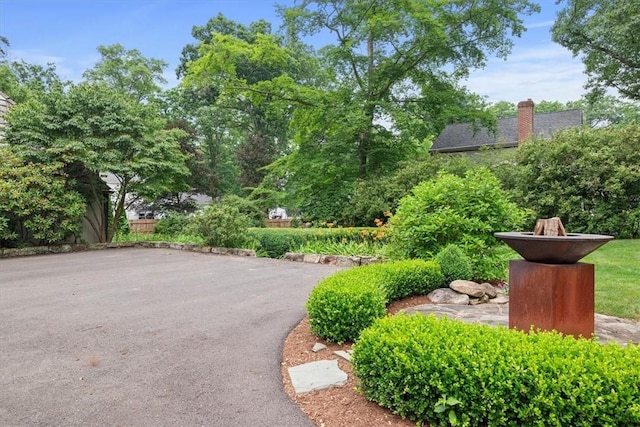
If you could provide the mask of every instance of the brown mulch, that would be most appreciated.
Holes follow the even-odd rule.
[[[350,363],[332,352],[339,350],[350,350],[352,345],[348,342],[343,345],[331,344],[319,339],[311,333],[308,320],[306,317],[294,328],[285,340],[281,368],[285,392],[310,418],[317,426],[330,427],[415,426],[415,424],[394,414],[372,402],[368,401],[357,390],[357,384],[352,372]],[[337,359],[339,367],[348,375],[349,379],[345,385],[303,394],[296,395],[290,380],[287,368],[315,361]],[[394,302],[388,308],[388,314],[394,314],[405,308],[430,303],[426,296],[417,296]],[[327,345],[327,349],[315,353],[311,350],[316,342]]]

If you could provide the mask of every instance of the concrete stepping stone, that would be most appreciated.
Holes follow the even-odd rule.
[[[323,360],[287,368],[295,391],[298,394],[344,385],[347,381],[348,377],[346,373],[339,368],[337,360]]]

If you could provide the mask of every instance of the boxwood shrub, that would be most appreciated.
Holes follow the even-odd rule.
[[[387,299],[386,294],[379,281],[375,280],[369,272],[371,268],[363,267],[339,272],[321,282],[312,292],[307,303],[307,309],[311,328],[313,333],[329,341],[341,343],[351,341],[358,336],[361,331],[372,324],[376,319],[384,316]]]
[[[362,332],[355,346],[352,361],[360,389],[367,398],[414,422],[438,425],[488,426],[640,426],[640,346],[630,345],[624,348],[616,344],[601,345],[594,341],[573,338],[550,332],[524,333],[508,329],[419,315],[400,315],[379,319],[369,328]]]
[[[443,277],[438,264],[433,261],[409,260],[396,262],[369,265],[339,272],[322,281],[314,288],[306,305],[312,332],[318,336],[329,341],[341,343],[355,340],[363,330],[373,324],[375,320],[385,315],[387,304],[394,300],[412,295],[425,294],[443,285]]]
[[[434,261],[414,260],[405,260],[376,265],[372,266],[371,273],[378,276],[386,290],[388,302],[415,295],[425,295],[434,290],[440,287],[444,284],[444,277],[438,263]]]
[[[458,279],[469,280],[473,277],[473,271],[471,259],[468,257],[460,247],[454,244],[449,244],[442,249],[436,256],[435,259],[440,265],[446,284]]]

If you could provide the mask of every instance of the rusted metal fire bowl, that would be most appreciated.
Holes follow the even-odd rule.
[[[551,264],[571,264],[575,263],[609,241],[614,238],[608,235],[586,234],[570,233],[565,236],[553,236],[535,235],[531,232],[499,232],[494,234],[495,237],[503,241],[526,260],[532,262]]]

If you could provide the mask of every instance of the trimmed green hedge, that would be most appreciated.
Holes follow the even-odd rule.
[[[369,265],[339,272],[321,282],[314,288],[306,305],[312,332],[320,337],[329,341],[341,343],[355,340],[363,330],[371,325],[377,319],[385,315],[387,304],[394,300],[413,295],[426,294],[439,287],[445,282],[438,264],[433,261],[409,260],[396,262]]]
[[[363,242],[364,241],[373,241],[378,230],[375,228],[312,228],[308,229],[296,228],[251,228],[248,233],[250,237],[259,242],[258,250],[271,258],[281,258],[286,252],[291,252],[308,242],[321,240],[338,242],[347,241]]]
[[[414,422],[429,422],[435,425],[491,426],[640,426],[640,346],[633,345],[623,348],[615,344],[601,345],[596,342],[548,332],[527,334],[502,328],[419,315],[401,315],[380,319],[362,333],[355,346],[352,361],[362,391],[367,398]]]

